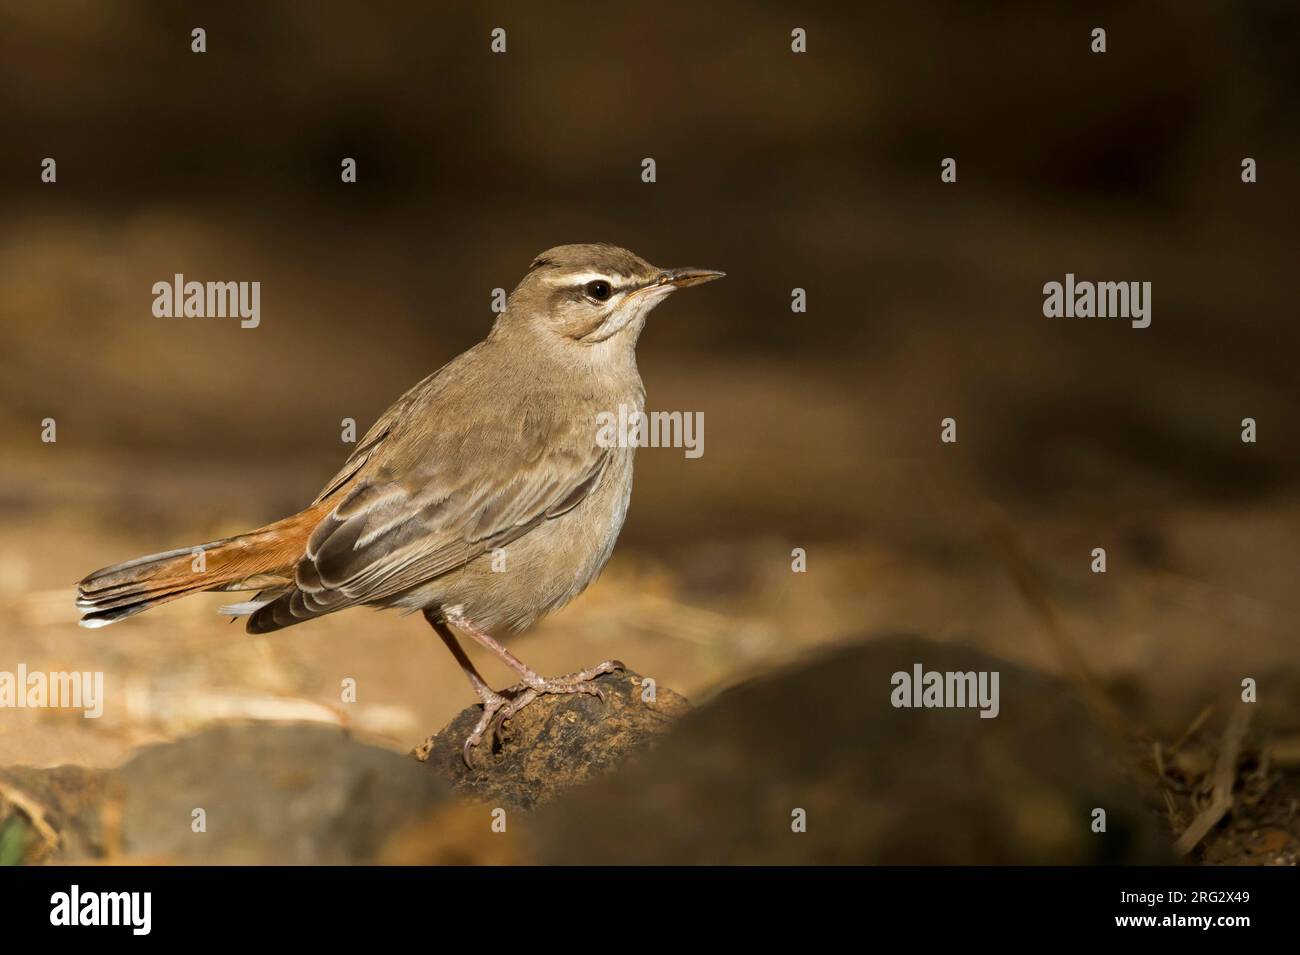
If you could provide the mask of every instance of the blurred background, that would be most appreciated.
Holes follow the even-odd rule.
[[[242,531],[305,506],[346,455],[341,419],[366,427],[406,388],[487,334],[492,288],[511,289],[535,254],[558,243],[612,241],[658,264],[721,268],[729,278],[657,310],[638,348],[650,409],[704,412],[705,454],[642,450],[629,519],[609,570],[582,598],[515,641],[519,654],[541,672],[564,672],[614,655],[694,700],[831,643],[898,630],[975,646],[1039,669],[1090,671],[1139,727],[1172,734],[1243,678],[1298,673],[1297,300],[1299,8],[1289,2],[1039,3],[740,4],[496,5],[95,2],[4,5],[0,69],[6,147],[0,151],[0,668],[105,670],[109,705],[100,721],[69,711],[9,711],[0,722],[0,763],[114,765],[135,746],[236,716],[337,721],[403,752],[474,700],[452,660],[420,620],[359,610],[261,638],[215,615],[223,595],[202,595],[93,633],[76,628],[72,583],[103,564]],[[1153,282],[1152,324],[1042,317],[1042,285],[1069,272],[1082,279]],[[185,278],[261,282],[261,324],[153,317],[151,284]],[[958,444],[939,443],[941,418],[958,420]],[[339,704],[340,680],[358,680],[358,703]],[[1107,548],[1108,573],[1090,573],[1092,548]],[[942,158],[958,160],[958,183],[940,183]],[[1107,53],[1089,52],[1092,27],[1107,29]],[[191,28],[207,30],[207,54],[190,53]],[[42,158],[57,159],[58,184],[40,182]],[[340,183],[342,158],[357,159],[358,183]],[[792,28],[807,30],[808,54],[790,52]],[[492,28],[507,30],[507,54],[490,53]],[[1258,160],[1258,184],[1240,181],[1245,156]],[[1245,416],[1258,420],[1258,443],[1239,440]],[[792,288],[807,289],[807,313],[790,312]],[[790,572],[792,548],[807,549],[807,573]],[[656,159],[657,183],[640,181],[644,157]],[[40,441],[44,418],[57,420],[57,443]]]

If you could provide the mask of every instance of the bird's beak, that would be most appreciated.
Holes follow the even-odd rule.
[[[678,288],[683,288],[706,283],[724,277],[726,273],[720,271],[694,268],[676,268],[663,271],[655,284],[661,286],[669,285]]]

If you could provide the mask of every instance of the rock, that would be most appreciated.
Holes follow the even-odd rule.
[[[1067,684],[963,647],[900,637],[865,643],[740,686],[695,711],[676,693],[658,686],[650,703],[645,678],[627,671],[602,676],[607,702],[583,695],[543,697],[514,717],[500,748],[480,747],[472,771],[461,760],[461,745],[482,711],[468,708],[417,751],[424,763],[356,741],[337,729],[315,725],[229,724],[142,750],[120,769],[102,772],[73,769],[0,771],[0,855],[24,849],[26,861],[94,859],[202,863],[870,863],[1052,864],[1169,862],[1172,837],[1165,823],[1144,804],[1118,761],[1125,745],[1098,730]],[[894,708],[891,676],[918,663],[927,671],[998,671],[999,715],[983,720],[975,708]],[[1274,856],[1281,837],[1259,839],[1258,854]],[[46,824],[44,834],[17,801],[36,807]],[[205,810],[206,833],[192,831],[193,811]],[[1106,811],[1106,832],[1091,829],[1096,808]]]
[[[1062,682],[963,647],[900,637],[854,646],[795,669],[738,687],[686,716],[645,757],[544,807],[527,823],[540,863],[690,864],[1007,864],[1161,863],[1171,861],[1169,830],[1141,801],[1116,759],[1123,747],[1093,726],[1087,710]],[[983,720],[976,709],[894,708],[891,676],[918,663],[928,671],[999,671],[1000,714]],[[1106,832],[1091,830],[1096,807],[1106,810]],[[806,832],[793,831],[800,813],[806,820]],[[545,761],[531,775],[545,773]]]
[[[513,717],[497,746],[485,739],[473,753],[474,769],[467,767],[462,756],[462,746],[483,712],[479,704],[465,709],[438,733],[430,737],[414,754],[440,777],[449,780],[458,794],[489,804],[530,810],[616,767],[661,736],[690,706],[683,697],[669,689],[655,686],[653,701],[645,677],[626,670],[602,675],[596,680],[605,692],[605,702],[588,694],[543,695]]]
[[[316,725],[224,724],[181,740],[145,747],[118,770],[98,771],[69,767],[0,770],[0,836],[15,818],[25,827],[23,862],[110,860],[237,864],[321,864],[374,862],[385,843],[414,820],[427,818],[449,800],[450,787],[401,754],[360,743],[337,729]],[[58,835],[57,847],[30,821],[32,807]],[[193,831],[195,809],[203,809],[205,832]]]
[[[122,849],[126,854],[187,862],[235,864],[334,864],[371,862],[392,834],[447,801],[450,787],[402,755],[356,741],[337,729],[317,725],[225,724],[181,740],[145,748],[113,775],[121,793]],[[197,809],[205,810],[206,832],[192,832],[193,813]]]

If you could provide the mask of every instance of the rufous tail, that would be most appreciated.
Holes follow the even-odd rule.
[[[167,602],[196,592],[274,589],[293,583],[295,566],[305,552],[307,537],[328,508],[318,505],[290,517],[242,535],[141,557],[97,570],[78,582],[76,605],[83,614],[79,625],[91,628],[101,627]]]

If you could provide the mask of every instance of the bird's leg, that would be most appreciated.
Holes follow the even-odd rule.
[[[485,718],[476,729],[477,738],[472,734],[466,745],[466,758],[472,747],[478,744],[487,726],[494,722],[499,726],[541,695],[583,693],[596,696],[604,702],[605,697],[602,689],[593,682],[600,675],[625,668],[619,660],[608,660],[590,668],[550,679],[543,677],[525,664],[484,630],[476,626],[457,609],[453,608],[443,612],[443,620],[468,634],[520,675],[522,682],[497,694],[488,689],[457,645],[453,651],[466,670],[484,702]],[[488,717],[488,700],[479,689],[480,685],[488,693],[499,700],[492,709],[494,719]],[[452,636],[448,642],[449,647],[456,644]],[[449,638],[439,630],[445,641]]]
[[[485,631],[474,624],[458,610],[454,608],[444,612],[446,621],[453,626],[466,632],[505,664],[520,675],[522,683],[503,692],[532,689],[539,695],[551,693],[586,693],[603,698],[603,690],[591,683],[598,676],[625,667],[619,660],[609,660],[590,668],[554,678],[545,678],[529,667]],[[515,707],[515,712],[523,707]]]
[[[471,766],[470,751],[479,744],[501,710],[513,701],[491,690],[462,648],[440,613],[426,609],[424,616],[449,649],[462,669],[482,703],[483,713],[464,745],[463,757],[467,765]]]

